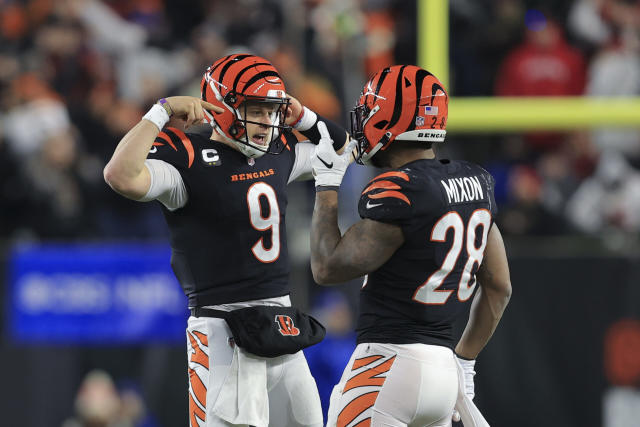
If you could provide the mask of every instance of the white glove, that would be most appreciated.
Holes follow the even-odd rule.
[[[330,136],[324,121],[318,121],[317,126],[321,137],[312,154],[311,161],[312,172],[315,179],[316,190],[327,190],[325,189],[337,190],[349,165],[353,150],[356,144],[356,140],[350,140],[341,155],[337,154],[333,147],[333,141]]]
[[[465,395],[472,401],[475,395],[474,388],[474,377],[476,373],[474,369],[476,361],[463,359],[456,356],[456,362],[460,371],[462,371],[464,380],[464,386],[463,384]],[[461,417],[459,411],[455,409],[452,415],[452,420],[456,422],[460,421]]]
[[[456,356],[457,363],[460,365],[464,374],[464,385],[465,393],[472,401],[475,395],[474,388],[474,377],[476,373],[474,369],[476,360],[467,360]]]

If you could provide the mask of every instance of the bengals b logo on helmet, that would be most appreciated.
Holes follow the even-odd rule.
[[[284,336],[297,336],[300,334],[300,330],[295,326],[293,321],[291,317],[286,315],[275,315],[275,321],[279,328],[279,332]]]

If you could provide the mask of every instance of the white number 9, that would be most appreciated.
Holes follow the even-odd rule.
[[[250,187],[247,194],[247,203],[249,208],[250,222],[255,229],[261,231],[266,231],[271,229],[272,235],[270,248],[266,248],[264,242],[264,237],[262,237],[252,246],[252,252],[257,259],[264,263],[271,263],[278,259],[280,251],[280,229],[279,231],[280,215],[279,208],[275,191],[271,186],[263,182],[257,182]],[[266,217],[262,216],[260,201],[261,196],[265,197],[268,203],[268,213]]]

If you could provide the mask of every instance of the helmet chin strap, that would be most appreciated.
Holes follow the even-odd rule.
[[[255,159],[261,157],[267,153],[254,147],[249,143],[244,142],[234,139],[229,138],[225,136],[225,140],[226,139],[243,154],[247,157]]]
[[[251,146],[241,142],[234,140],[233,143],[238,149],[242,153],[247,157],[255,159],[263,156],[266,152],[257,149]]]
[[[370,152],[361,156],[362,164],[367,165],[371,165],[371,158],[381,149],[386,145],[393,136],[391,132],[386,132],[376,145],[372,148]]]
[[[383,144],[379,143],[375,146],[374,146],[370,152],[366,154],[363,153],[360,159],[363,165],[367,165],[367,166],[372,164],[371,161],[372,157],[381,149]]]
[[[237,139],[228,137],[222,130],[214,119],[211,123],[218,135],[227,143],[238,150],[247,157],[255,159],[261,157],[267,153],[273,141],[280,136],[280,132],[276,125],[278,118],[277,114],[273,119],[271,125],[271,136],[269,144],[264,151],[255,147],[248,138],[247,130],[244,121],[242,113],[238,108],[234,108],[226,102],[231,100],[224,99],[211,81],[210,85],[217,99],[233,113],[236,119],[229,129],[229,133],[234,135],[233,129],[237,132],[239,126],[235,123],[240,122],[244,128],[244,136],[247,141],[241,141]]]
[[[263,156],[266,152],[257,149],[248,144],[226,136],[221,130],[218,125],[218,124],[214,122],[214,131],[217,135],[226,144],[231,146],[236,149],[244,155],[249,158],[255,159]]]
[[[270,132],[268,145],[262,150],[258,148],[248,139],[249,137],[246,127],[246,123],[258,124],[254,122],[245,122],[246,119],[240,120],[245,129],[244,137],[246,138],[246,141],[241,141],[237,139],[230,140],[246,156],[252,158],[258,158],[269,152],[271,145],[280,135],[280,129],[277,127],[278,117],[277,113],[271,121],[268,132],[269,134]],[[240,110],[236,110],[241,118]],[[234,124],[233,126],[238,126]]]

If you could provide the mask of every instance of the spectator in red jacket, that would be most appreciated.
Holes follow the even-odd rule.
[[[528,11],[526,19],[526,31],[523,43],[510,52],[501,65],[496,80],[495,91],[498,96],[576,96],[582,94],[585,86],[586,64],[581,53],[568,44],[561,29],[557,23],[547,20],[540,12]],[[535,156],[543,151],[554,150],[566,140],[565,134],[550,132],[527,133],[524,138]]]
[[[544,20],[540,18],[530,23],[527,28],[524,42],[509,53],[500,68],[496,82],[496,94],[500,96],[574,96],[583,94],[585,82],[585,62],[581,53],[567,43],[560,27],[554,22]]]

